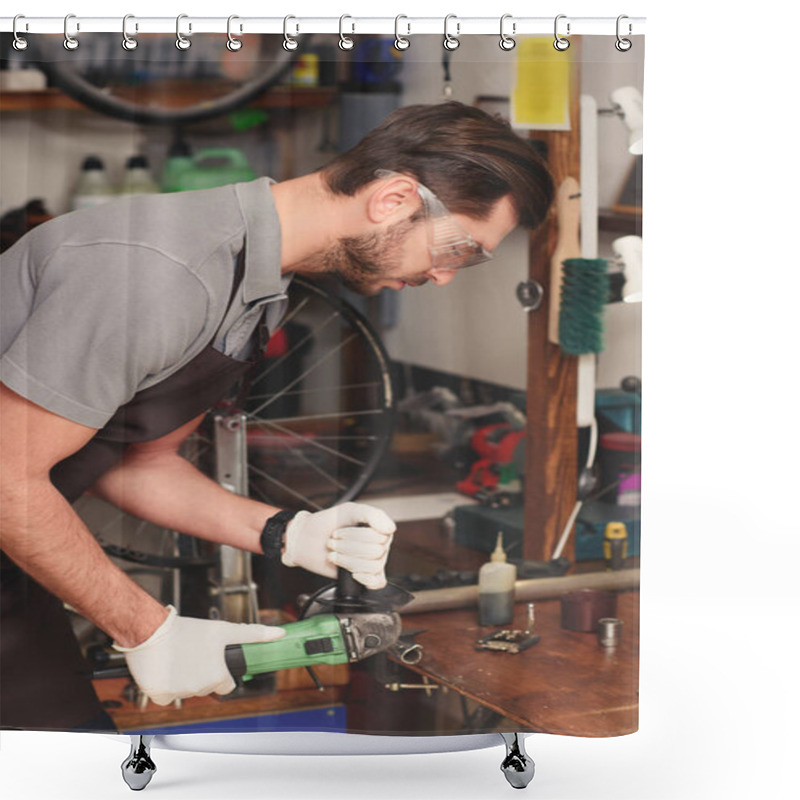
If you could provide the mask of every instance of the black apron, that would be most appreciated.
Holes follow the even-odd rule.
[[[114,726],[97,699],[90,678],[90,669],[81,652],[62,602],[42,587],[2,553],[0,579],[0,728],[35,730],[87,730]],[[163,381],[139,392],[116,412],[106,425],[80,450],[57,464],[51,471],[51,481],[69,502],[74,502],[106,471],[120,461],[128,444],[156,440],[194,419],[224,398],[264,351],[267,337],[263,317],[258,326],[259,344],[252,360],[240,360],[224,355],[210,344],[188,363]],[[228,309],[233,301],[244,271],[244,259],[240,253]]]

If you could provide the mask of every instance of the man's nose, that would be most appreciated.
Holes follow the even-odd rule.
[[[439,286],[445,286],[453,280],[457,271],[452,269],[440,269],[438,270],[432,270],[428,273],[428,277]]]

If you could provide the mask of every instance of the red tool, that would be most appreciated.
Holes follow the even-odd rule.
[[[513,466],[515,454],[524,441],[525,430],[516,428],[509,423],[505,422],[480,427],[470,438],[470,446],[479,457],[473,464],[467,477],[456,485],[459,491],[474,497],[482,493],[492,493],[504,490],[519,491],[518,476]],[[516,482],[513,489],[506,485],[510,476]]]

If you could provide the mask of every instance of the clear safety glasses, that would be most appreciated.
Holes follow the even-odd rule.
[[[419,182],[416,187],[424,206],[427,228],[428,248],[432,258],[432,270],[456,270],[482,263],[492,259],[492,253],[477,242],[455,220],[445,205],[432,191]],[[378,170],[375,177],[382,178],[393,177],[400,173],[386,170]]]

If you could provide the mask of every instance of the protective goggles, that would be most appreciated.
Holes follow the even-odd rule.
[[[433,270],[456,270],[482,263],[492,259],[492,253],[474,240],[454,219],[446,207],[432,191],[419,182],[416,188],[423,203],[425,213],[429,251],[431,255]],[[401,174],[388,170],[377,170],[376,178],[387,178]]]

